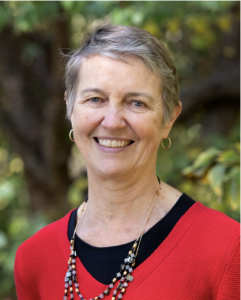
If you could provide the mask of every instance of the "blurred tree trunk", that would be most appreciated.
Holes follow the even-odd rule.
[[[32,33],[18,35],[14,34],[11,28],[5,28],[0,35],[1,44],[0,49],[0,124],[9,141],[22,158],[25,166],[25,174],[29,192],[31,207],[33,211],[40,210],[53,219],[60,217],[67,210],[66,195],[69,185],[69,180],[67,172],[67,159],[69,155],[71,144],[68,139],[69,124],[64,118],[65,113],[64,92],[64,65],[60,55],[59,49],[63,49],[69,46],[69,23],[65,20],[58,20],[53,23],[52,32],[44,32],[40,35]],[[38,49],[32,57],[27,49]]]

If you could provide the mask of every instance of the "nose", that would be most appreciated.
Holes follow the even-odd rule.
[[[111,106],[109,104],[106,108],[104,117],[101,123],[101,125],[105,128],[109,130],[114,130],[123,128],[126,126],[126,122],[124,118],[123,108],[121,107]]]

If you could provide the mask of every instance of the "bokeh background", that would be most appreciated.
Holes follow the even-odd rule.
[[[239,133],[239,105],[240,89],[239,85],[240,57],[240,1],[150,1],[146,2],[118,1],[86,1],[6,2],[0,1],[0,8],[0,300],[16,300],[13,275],[14,258],[17,247],[25,240],[45,225],[65,215],[69,210],[78,206],[83,200],[87,191],[87,182],[85,164],[75,145],[69,140],[68,135],[71,125],[65,118],[64,87],[64,60],[59,53],[68,53],[79,45],[85,30],[103,18],[116,24],[131,25],[146,29],[159,38],[171,52],[178,70],[180,80],[183,111],[171,133],[172,147],[166,151],[161,148],[158,155],[157,173],[162,180],[210,207],[221,211],[239,221],[239,186],[240,178],[239,155],[240,150]]]

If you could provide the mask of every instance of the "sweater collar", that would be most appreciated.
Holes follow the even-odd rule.
[[[140,265],[135,269],[132,274],[135,279],[128,289],[130,290],[135,289],[137,285],[141,284],[141,283],[157,266],[161,264],[182,239],[185,235],[193,221],[200,213],[201,213],[208,208],[199,202],[196,202],[180,219],[167,237],[155,251]],[[70,251],[70,244],[68,238],[68,225],[71,214],[73,210],[72,210],[65,216],[59,220],[59,226],[56,227],[57,233],[58,245],[63,257],[66,262],[66,270],[67,268],[67,262],[69,257]],[[77,264],[76,264],[78,279],[85,287],[85,291],[90,290],[94,288],[98,289],[101,288],[105,289],[106,285],[99,282],[94,278],[89,273],[85,268],[79,259],[77,259]]]

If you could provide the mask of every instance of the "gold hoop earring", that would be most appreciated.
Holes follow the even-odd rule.
[[[74,137],[74,133],[72,138],[73,129],[71,129],[69,133],[69,137],[72,142],[75,142]]]
[[[168,136],[167,139],[169,140],[169,144],[168,147],[164,147],[163,142],[164,138],[162,138],[161,143],[162,148],[166,150],[170,148],[171,144],[171,140]]]

